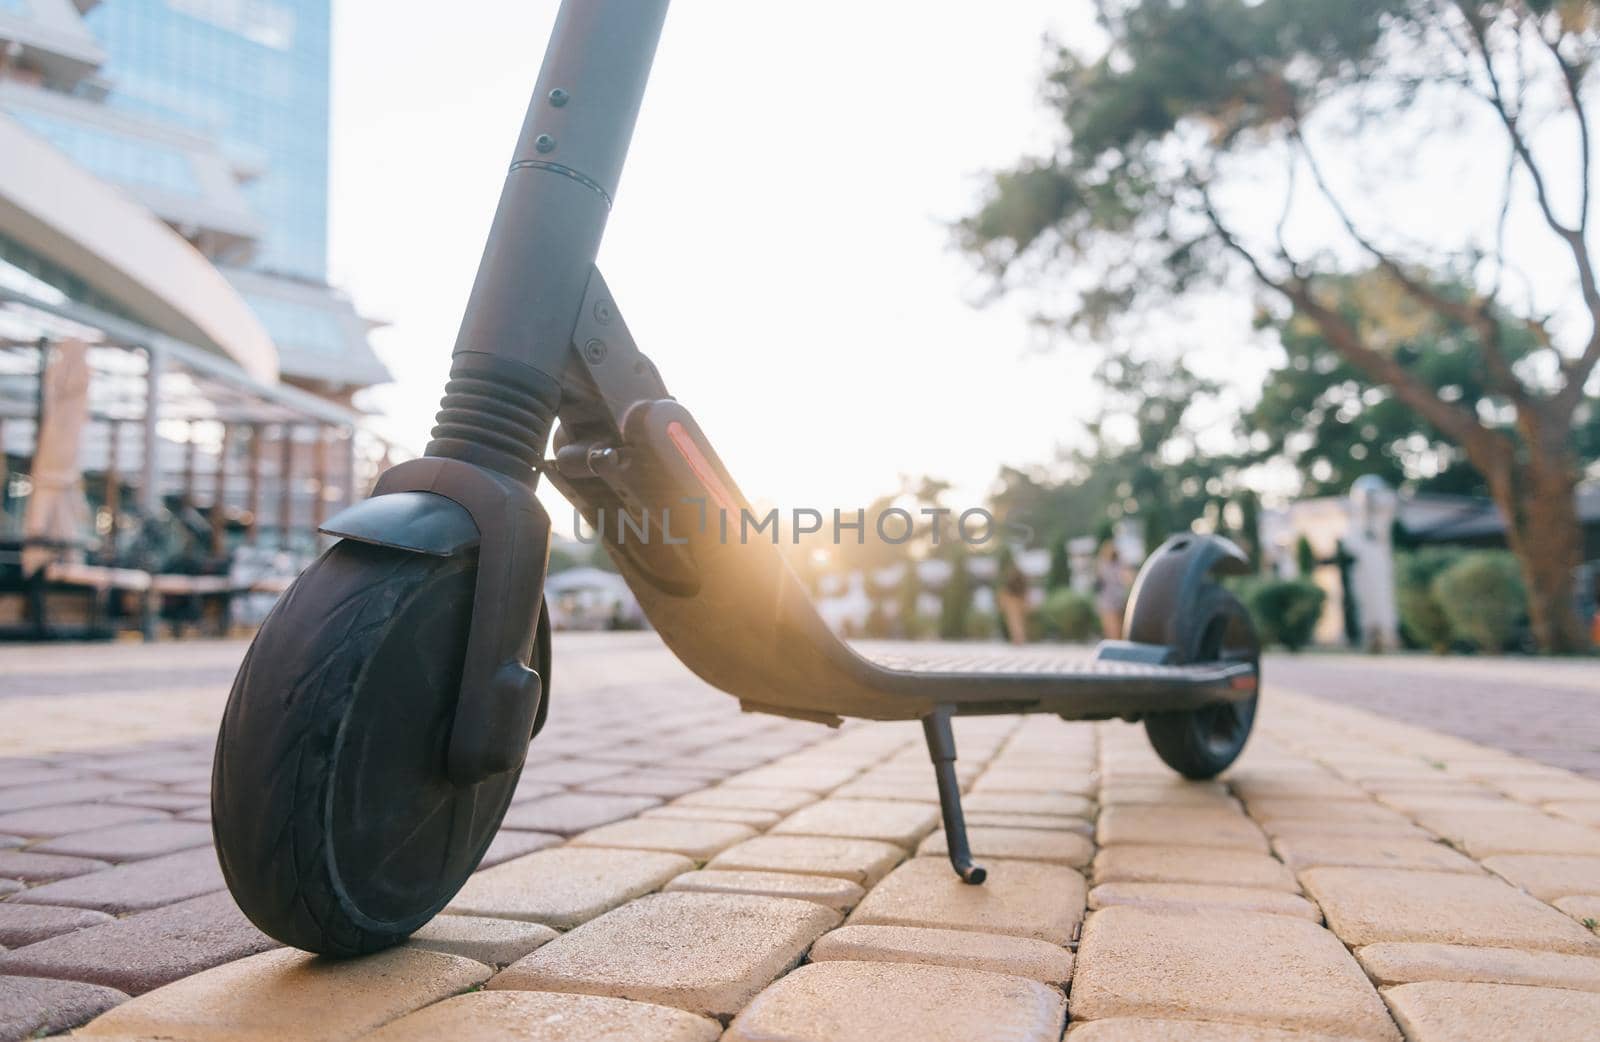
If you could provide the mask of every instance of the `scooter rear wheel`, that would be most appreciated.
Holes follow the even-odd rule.
[[[464,660],[476,568],[473,556],[433,557],[346,541],[329,550],[294,583],[264,623],[242,665],[223,716],[213,769],[213,828],[224,876],[241,909],[263,932],[288,945],[323,954],[346,956],[370,952],[398,943],[437,914],[466,881],[494,836],[520,776],[520,767],[467,787],[453,786],[446,774],[446,749]]]
[[[1187,778],[1198,780],[1211,779],[1231,765],[1242,751],[1252,727],[1260,689],[1245,701],[1220,703],[1193,710],[1148,715],[1144,721],[1148,739],[1164,763]],[[1186,663],[1230,662],[1252,662],[1259,672],[1260,647],[1255,628],[1246,608],[1231,592],[1213,582],[1202,588],[1192,607],[1201,622],[1195,647],[1184,650]]]

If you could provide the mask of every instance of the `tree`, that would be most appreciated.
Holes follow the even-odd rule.
[[[1306,323],[1367,388],[1380,389],[1420,417],[1477,472],[1507,520],[1507,538],[1527,585],[1534,638],[1547,651],[1577,651],[1589,646],[1572,596],[1582,540],[1574,493],[1583,468],[1577,433],[1595,404],[1587,386],[1600,360],[1600,278],[1589,239],[1592,154],[1589,87],[1600,47],[1600,7],[1580,0],[1183,0],[1108,0],[1099,7],[1110,46],[1092,56],[1057,47],[1046,85],[1063,130],[1054,150],[995,175],[983,205],[959,226],[960,239],[1007,288],[1028,284],[1068,285],[1064,319],[1106,340],[1114,337],[1122,317],[1245,277],[1276,315]],[[1464,234],[1417,243],[1376,214],[1366,185],[1399,183],[1391,165],[1428,147],[1452,126],[1468,128],[1474,153],[1501,163],[1499,187],[1484,207],[1465,194],[1450,203]],[[1350,304],[1349,279],[1361,272],[1405,298],[1438,329],[1453,328],[1480,358],[1490,407],[1475,409],[1430,384],[1393,340]],[[1570,275],[1571,291],[1551,309],[1530,280],[1520,282],[1507,227],[1523,212],[1542,229]],[[1263,178],[1282,191],[1282,206],[1263,207]],[[1331,153],[1356,176],[1341,178],[1324,162]],[[1498,149],[1484,148],[1484,127],[1491,127]],[[1448,199],[1454,185],[1438,183],[1434,195]],[[1519,358],[1519,337],[1538,346]]]

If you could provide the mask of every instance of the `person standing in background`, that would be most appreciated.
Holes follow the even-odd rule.
[[[1013,644],[1025,644],[1027,637],[1027,579],[1015,560],[1008,553],[1001,568],[996,594],[996,601],[1001,613],[1007,638]]]
[[[1113,539],[1107,538],[1101,544],[1097,554],[1095,583],[1097,608],[1104,638],[1114,640],[1121,639],[1123,618],[1129,593],[1129,583],[1126,569],[1121,560]]]

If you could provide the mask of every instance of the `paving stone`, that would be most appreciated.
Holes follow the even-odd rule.
[[[508,965],[558,936],[556,931],[541,924],[501,918],[490,918],[459,915],[440,915],[415,933],[404,943],[408,946],[463,957],[495,967]]]
[[[1591,930],[1600,932],[1600,896],[1582,895],[1556,899],[1553,903],[1555,907]]]
[[[1442,843],[1416,839],[1381,839],[1357,837],[1300,836],[1275,838],[1273,845],[1280,858],[1294,871],[1321,866],[1365,867],[1450,871],[1476,874],[1482,872],[1478,864]]]
[[[86,909],[30,905],[4,901],[0,906],[0,948],[18,948],[62,934],[115,921],[110,915]]]
[[[846,925],[824,935],[813,947],[807,959],[813,963],[831,961],[905,962],[1009,974],[1031,979],[1064,988],[1072,976],[1073,954],[1063,947],[1038,939],[935,928],[857,925]]]
[[[10,899],[27,903],[91,908],[114,913],[137,911],[160,907],[222,889],[224,884],[215,853],[208,848],[180,852],[121,865],[104,870],[35,887]]]
[[[579,834],[570,842],[575,846],[654,850],[681,854],[701,863],[732,845],[757,835],[755,830],[737,823],[636,818],[604,826]]]
[[[488,967],[469,959],[411,948],[396,948],[360,958],[341,960],[321,958],[291,949],[279,949],[221,965],[132,999],[98,1018],[79,1033],[92,1038],[107,1036],[153,1037],[174,1042],[333,1042],[356,1038],[406,1013],[482,982],[491,975]]]
[[[510,991],[482,991],[450,998],[403,1017],[362,1038],[367,1042],[502,1042],[716,1042],[722,1030],[720,1023],[676,1009],[604,996]]]
[[[1034,938],[1060,945],[1068,943],[1083,914],[1087,888],[1082,876],[1069,868],[1041,862],[999,861],[988,863],[988,878],[982,886],[965,885],[944,861],[931,858],[914,858],[899,867],[868,893],[849,920],[851,925],[907,926],[976,931]]]
[[[25,888],[23,884],[14,880],[4,879],[0,879],[0,897],[2,897],[19,892]]]
[[[1352,1036],[1345,1034],[1329,1034],[1240,1024],[1136,1017],[1117,1017],[1076,1024],[1066,1035],[1067,1042],[1351,1042]]]
[[[1062,832],[1073,832],[1089,837],[1094,835],[1094,824],[1087,819],[1048,815],[1022,814],[988,811],[968,811],[963,814],[969,826],[1008,828],[1023,828]]]
[[[1311,897],[1322,907],[1330,928],[1353,947],[1383,941],[1416,941],[1560,951],[1578,954],[1600,954],[1600,940],[1541,902],[1493,877],[1436,872],[1328,867],[1308,869],[1300,877]]]
[[[1097,839],[1102,846],[1118,844],[1175,845],[1226,848],[1267,854],[1268,844],[1259,827],[1243,814],[1207,808],[1170,808],[1140,805],[1106,806],[1097,821]]]
[[[49,782],[0,790],[0,814],[36,808],[58,806],[103,799],[137,788],[133,783],[99,779],[65,782]],[[28,834],[27,830],[15,829],[24,834]]]
[[[739,893],[806,900],[845,913],[860,901],[865,891],[857,884],[841,878],[778,872],[703,870],[685,873],[673,879],[663,889],[668,892]]]
[[[564,935],[506,969],[489,983],[491,989],[555,991],[605,995],[672,1006],[706,1016],[727,1017],[738,1011],[768,983],[795,965],[818,936],[839,922],[839,914],[810,902],[747,895],[678,892],[652,895],[622,906]]]
[[[479,868],[488,868],[535,851],[561,845],[564,841],[562,837],[549,833],[522,831],[507,829],[497,834],[479,863]]]
[[[655,797],[611,795],[588,793],[562,793],[532,800],[514,805],[507,811],[501,827],[505,829],[529,830],[569,836],[632,816],[645,809],[658,805],[661,801]]]
[[[959,1042],[977,1039],[1004,1039],[1008,1042],[1054,1042],[1060,1038],[1066,1007],[1060,991],[1021,977],[939,966],[902,963],[836,961],[806,965],[763,991],[732,1023],[722,1042]]]
[[[209,806],[209,796],[177,793],[166,790],[152,790],[128,793],[115,797],[111,802],[118,804],[164,810],[176,813]]]
[[[830,876],[848,880],[870,889],[906,856],[900,847],[878,841],[801,836],[758,836],[731,847],[719,854],[706,866],[711,869],[784,872]]]
[[[1075,832],[1053,832],[1044,830],[985,826],[968,827],[969,844],[975,857],[1043,861],[1079,868],[1086,867],[1094,856],[1094,843],[1088,838]],[[947,857],[946,834],[941,830],[931,835],[918,846],[917,854],[921,857]]]
[[[1494,856],[1484,859],[1483,866],[1534,896],[1547,901],[1575,895],[1600,894],[1600,856],[1519,854]]]
[[[863,776],[835,789],[829,796],[833,799],[861,799],[898,801],[938,805],[938,796],[936,784],[931,778],[927,780],[902,778],[898,776],[883,776],[873,777]]]
[[[1600,958],[1550,952],[1423,943],[1384,942],[1358,948],[1355,954],[1369,975],[1380,985],[1387,985],[1428,981],[1450,981],[1534,985],[1600,992]]]
[[[1088,901],[1090,909],[1124,905],[1144,908],[1182,910],[1216,908],[1294,916],[1316,922],[1321,922],[1321,912],[1303,897],[1273,889],[1182,883],[1114,882],[1100,885],[1090,891]]]
[[[124,1000],[128,997],[112,989],[78,982],[25,977],[0,976],[0,1039],[11,1040],[33,1038],[74,1028]]]
[[[630,771],[581,786],[582,791],[613,794],[650,796],[665,799],[675,798],[704,788],[708,783],[705,779],[662,771]]]
[[[1593,1042],[1600,1019],[1600,995],[1572,990],[1483,983],[1423,982],[1387,989],[1384,996],[1411,1042],[1458,1042],[1462,1040],[1513,1039],[1537,1039],[1541,1042]]]
[[[818,795],[825,794],[855,777],[858,772],[854,767],[817,765],[802,767],[765,766],[731,776],[727,780],[728,786],[776,789],[810,793]]]
[[[114,861],[135,860],[211,844],[212,836],[210,826],[182,821],[137,823],[66,834],[36,845],[31,849],[46,853],[68,854]]]
[[[1217,911],[1175,913],[1115,906],[1092,914],[1085,925],[1072,986],[1071,1014],[1074,1021],[1118,1017],[1139,1017],[1221,1021],[1395,1042],[1399,1038],[1375,990],[1337,937],[1313,923],[1287,916]]]
[[[135,822],[167,820],[169,815],[159,810],[149,808],[105,804],[83,803],[17,811],[0,815],[0,831],[33,838],[50,837],[93,828],[107,827]]]
[[[736,808],[703,807],[672,804],[647,810],[641,813],[640,817],[645,819],[658,818],[672,820],[697,821],[725,821],[745,825],[758,830],[768,829],[783,818],[777,812]]]
[[[1098,795],[1102,805],[1152,805],[1170,808],[1209,808],[1236,812],[1241,809],[1239,801],[1219,786],[1175,782],[1103,785]]]
[[[968,812],[989,811],[998,812],[1055,815],[1081,818],[1094,816],[1096,803],[1084,796],[1069,794],[1015,793],[1010,794],[998,792],[982,793],[976,792],[963,798],[963,809]]]
[[[971,786],[972,795],[1029,794],[1049,796],[1066,796],[1091,797],[1097,792],[1097,783],[1093,777],[1085,774],[1058,776],[1051,772],[989,771],[978,778]]]
[[[933,829],[939,819],[938,806],[914,802],[859,799],[833,799],[829,798],[805,807],[786,818],[771,830],[773,835],[800,835],[881,840],[909,850]]]
[[[780,789],[725,785],[699,791],[680,798],[674,802],[674,806],[716,807],[770,811],[782,814],[790,813],[816,800],[816,796],[811,793]]]
[[[1528,809],[1518,809],[1497,813],[1450,811],[1421,811],[1415,816],[1422,825],[1479,859],[1499,854],[1530,853],[1600,855],[1600,831]]]
[[[1261,800],[1252,802],[1249,807],[1250,815],[1260,822],[1306,820],[1326,823],[1331,822],[1386,824],[1407,824],[1406,818],[1399,813],[1370,800],[1345,800],[1335,801],[1313,800]]]
[[[86,858],[36,852],[30,850],[0,850],[0,878],[7,878],[26,883],[39,883],[69,878],[99,871],[110,867],[108,862]]]
[[[24,837],[6,835],[0,834],[0,849],[9,849],[23,845],[27,841]]]
[[[1307,819],[1276,819],[1260,823],[1263,829],[1271,837],[1351,837],[1357,839],[1414,839],[1433,842],[1437,839],[1433,834],[1411,823],[1402,820],[1391,823],[1369,822],[1332,822]]]
[[[551,783],[563,785],[577,785],[623,774],[626,768],[620,764],[583,760],[558,759],[529,764],[525,767],[521,776],[535,783]]]
[[[1557,801],[1543,804],[1543,809],[1550,813],[1572,820],[1592,828],[1600,828],[1600,801],[1573,802],[1569,801]]]
[[[657,889],[673,877],[693,868],[692,860],[672,853],[568,847],[540,851],[474,874],[446,908],[447,913],[533,921],[561,930],[573,928],[627,901]]]
[[[1128,882],[1193,883],[1275,889],[1295,893],[1300,889],[1293,876],[1283,864],[1264,854],[1218,848],[1146,845],[1121,845],[1100,848],[1093,862],[1094,883]]]
[[[237,908],[229,894],[218,893],[50,938],[0,955],[0,972],[75,980],[104,985],[134,996],[213,966],[278,947],[276,943],[258,931]]]

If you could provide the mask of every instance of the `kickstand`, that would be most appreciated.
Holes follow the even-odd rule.
[[[986,869],[973,863],[961,803],[961,794],[955,768],[956,753],[952,724],[952,707],[946,705],[935,708],[922,722],[929,753],[935,770],[949,858],[954,869],[963,882],[974,885],[982,884],[986,878]]]

